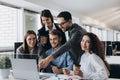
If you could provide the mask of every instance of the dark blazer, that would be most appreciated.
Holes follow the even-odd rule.
[[[78,66],[79,64],[80,59],[82,54],[82,51],[80,46],[80,42],[83,34],[86,33],[86,30],[79,26],[80,25],[74,24],[68,29],[69,39],[69,40],[56,51],[54,55],[53,53],[54,58],[56,58],[61,55],[66,51],[69,51],[70,52],[70,56],[71,56],[75,65]]]
[[[48,37],[48,42],[45,46],[44,44],[44,48],[48,50],[49,48],[50,50],[51,46],[49,40],[49,31],[47,31],[45,30],[45,26],[42,27],[42,28],[38,30],[38,34],[37,35],[39,43],[41,41],[39,39],[41,38],[39,37],[43,35]],[[66,41],[65,33],[59,28],[57,24],[55,24],[56,29],[60,31],[62,35],[62,39],[61,44],[64,44]]]

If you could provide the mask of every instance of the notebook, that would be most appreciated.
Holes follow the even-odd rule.
[[[23,80],[44,80],[50,77],[51,76],[43,75],[39,75],[38,68],[37,67],[36,60],[34,59],[11,59],[13,73],[13,77],[16,79]]]

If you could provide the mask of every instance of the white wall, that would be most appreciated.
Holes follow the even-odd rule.
[[[18,7],[22,8],[24,9],[22,10],[27,9],[34,11],[39,12],[44,9],[46,8],[40,5],[37,5],[26,1],[24,0],[0,0],[0,2],[2,2]],[[22,24],[23,22],[23,25],[19,26],[23,28],[21,29],[20,27],[21,31],[21,32],[24,31],[23,34],[27,29],[34,29],[36,32],[37,28],[36,27],[34,28],[32,23],[31,22],[36,20],[32,19],[34,20],[26,19],[28,20],[21,19],[23,20]],[[107,30],[107,37],[105,38],[106,33],[104,36],[104,34],[102,35],[104,38],[104,40],[112,41],[116,40],[113,38],[115,38],[114,33],[112,30]],[[78,15],[78,19],[77,17],[75,22],[79,23],[77,24],[82,24],[81,21],[81,19],[78,20],[79,16]],[[50,9],[52,13],[52,14],[56,16],[58,13],[59,12],[54,11],[51,9]],[[24,20],[26,22],[28,23],[26,24],[24,24]],[[20,36],[22,33],[18,33]],[[23,40],[21,38],[18,40]],[[38,26],[36,24],[33,25]],[[73,20],[75,19],[74,17]],[[24,15],[24,13],[22,14]],[[24,17],[26,16],[22,16]],[[35,17],[34,15],[33,17]],[[26,25],[26,29],[25,27]],[[23,4],[20,4],[21,3]],[[118,39],[119,41],[119,38]]]
[[[114,41],[114,31],[112,30],[107,30],[107,41]]]

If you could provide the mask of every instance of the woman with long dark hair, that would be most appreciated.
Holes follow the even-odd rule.
[[[80,44],[83,51],[83,55],[81,57],[80,66],[81,64],[80,69],[74,71],[75,76],[76,75],[80,75],[79,76],[83,77],[83,79],[94,79],[103,80],[107,80],[109,76],[109,64],[106,62],[105,57],[105,53],[104,46],[103,44],[95,34],[91,33],[85,33],[83,36],[81,41]],[[67,73],[70,71],[66,71],[63,73]]]
[[[30,59],[39,58],[39,56],[43,56],[44,58],[42,51],[42,47],[41,46],[37,46],[37,38],[36,33],[32,30],[28,30],[25,35],[24,38],[23,44],[17,49],[17,54],[19,58],[25,58]]]

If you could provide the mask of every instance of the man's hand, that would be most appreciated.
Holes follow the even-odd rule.
[[[52,55],[49,56],[39,62],[38,66],[40,67],[38,68],[46,68],[51,61],[54,60],[54,59]]]
[[[44,59],[40,61],[38,65],[40,69],[42,68],[46,68],[48,66],[49,62],[45,59]]]
[[[59,69],[55,66],[51,66],[54,73],[58,74],[62,73],[62,69]]]

